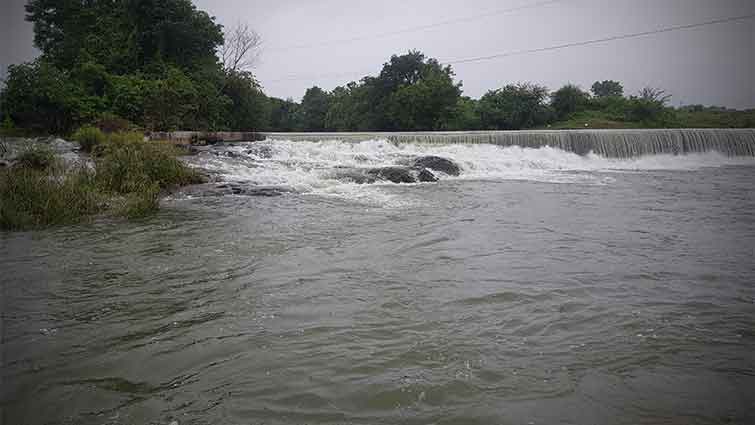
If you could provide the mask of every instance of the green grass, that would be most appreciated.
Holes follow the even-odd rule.
[[[81,168],[69,169],[58,163],[43,170],[16,165],[7,169],[0,169],[0,229],[17,230],[77,223],[87,217],[102,211],[105,206],[104,198],[96,188],[94,174],[89,170]]]
[[[99,146],[105,143],[106,139],[106,135],[98,128],[90,126],[86,126],[79,129],[72,135],[72,139],[77,142],[78,142],[81,148],[85,152],[91,152]]]
[[[40,149],[32,149],[21,154],[12,167],[0,169],[0,229],[21,230],[77,223],[104,212],[129,218],[143,217],[153,213],[159,209],[159,198],[161,191],[185,185],[203,182],[203,176],[183,164],[178,158],[179,151],[171,145],[144,141],[140,133],[114,133],[93,146],[94,169],[83,166],[71,166],[57,160],[51,152]]]
[[[23,152],[16,157],[15,161],[17,167],[39,170],[45,170],[53,166],[56,161],[54,153],[50,150],[43,147],[35,146]]]
[[[755,127],[755,110],[742,111],[716,110],[707,109],[699,111],[685,110],[677,110],[675,114],[675,122],[678,127],[687,128],[751,128]]]
[[[714,110],[707,109],[700,111],[682,110],[669,110],[662,121],[628,121],[619,115],[605,111],[588,110],[577,113],[573,115],[566,120],[553,123],[549,128],[554,129],[627,129],[650,128],[755,128],[755,110],[746,111]]]

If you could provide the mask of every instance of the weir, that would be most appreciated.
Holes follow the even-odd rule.
[[[504,131],[436,132],[375,132],[353,133],[259,133],[259,137],[272,140],[313,141],[337,140],[355,142],[370,140],[387,140],[393,143],[464,144],[490,144],[502,146],[516,146],[532,148],[538,148],[547,146],[583,155],[591,152],[605,157],[626,158],[646,155],[698,153],[716,151],[729,156],[755,156],[755,129],[633,129],[629,130],[550,130]]]

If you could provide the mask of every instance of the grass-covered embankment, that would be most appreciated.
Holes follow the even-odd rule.
[[[0,169],[0,229],[11,230],[21,230],[76,223],[96,215],[105,213],[130,218],[145,216],[159,209],[159,197],[161,192],[175,187],[202,182],[202,175],[182,163],[178,158],[179,152],[172,144],[144,141],[141,133],[116,133],[107,136],[95,129],[82,129],[73,137],[82,144],[82,149],[91,153],[92,164],[71,164],[63,161],[44,148],[31,148],[17,157],[12,166]]]

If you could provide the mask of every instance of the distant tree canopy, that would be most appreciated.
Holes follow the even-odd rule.
[[[624,90],[622,84],[616,81],[610,80],[606,80],[601,82],[596,82],[592,85],[591,90],[594,96],[598,98],[613,97],[622,97],[624,94]]]
[[[190,0],[30,0],[26,6],[27,19],[34,24],[35,43],[51,63],[63,69],[71,68],[75,63],[88,60],[104,65],[107,71],[118,74],[129,73],[141,70],[153,64],[169,64],[184,69],[195,69],[202,66],[216,63],[215,51],[223,42],[222,28],[205,12],[197,10]]]
[[[567,84],[553,93],[551,97],[551,104],[557,117],[560,119],[564,119],[573,114],[584,110],[590,95],[581,90],[577,85]]]
[[[224,44],[223,29],[205,12],[198,10],[190,0],[30,0],[26,7],[28,20],[34,24],[35,44],[43,54],[34,62],[10,67],[5,89],[2,93],[2,112],[18,126],[41,132],[66,133],[81,125],[94,122],[102,115],[115,115],[147,129],[161,130],[184,129],[237,129],[260,128],[268,126],[268,102],[252,74],[245,70],[224,68],[217,56],[218,48]]]
[[[667,106],[668,96],[661,90],[646,88],[635,96],[625,97],[621,83],[613,80],[598,81],[591,86],[593,97],[571,83],[551,93],[547,88],[530,83],[510,84],[488,91],[478,100],[462,96],[462,83],[455,80],[454,69],[416,50],[390,57],[376,76],[368,76],[328,91],[316,86],[307,90],[300,103],[266,96],[252,71],[262,38],[243,23],[226,32],[211,16],[195,7],[191,0],[30,0],[26,7],[27,19],[34,24],[35,44],[43,54],[33,62],[10,66],[4,88],[0,92],[0,122],[41,133],[67,134],[83,125],[104,122],[124,122],[148,130],[386,131],[518,129],[554,126],[643,126],[694,125],[695,114],[704,114],[708,123],[723,123],[740,126],[752,125],[752,113],[741,114],[734,118],[731,111],[691,110],[677,111]]]
[[[546,124],[550,118],[547,104],[548,92],[547,88],[531,84],[508,85],[500,89],[487,92],[480,100],[478,107],[483,128],[502,130],[517,130],[525,128],[532,128]]]

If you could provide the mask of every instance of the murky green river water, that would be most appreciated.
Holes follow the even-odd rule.
[[[694,157],[653,157],[626,162],[580,157],[554,150],[524,150],[476,147],[427,148],[461,163],[462,177],[415,185],[338,185],[325,175],[349,159],[387,163],[396,155],[410,154],[377,143],[345,154],[342,145],[279,145],[266,160],[207,156],[201,163],[242,184],[284,185],[293,191],[278,197],[176,195],[164,201],[159,215],[136,223],[102,219],[76,227],[34,232],[0,234],[0,269],[2,321],[2,424],[393,424],[755,424],[755,167],[708,154]]]

